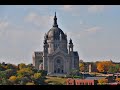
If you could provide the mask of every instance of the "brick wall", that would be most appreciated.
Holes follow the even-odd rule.
[[[67,85],[95,85],[95,80],[91,80],[81,79],[75,79],[69,78],[71,79],[67,79],[66,82]]]

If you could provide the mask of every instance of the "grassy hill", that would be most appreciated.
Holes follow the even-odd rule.
[[[49,85],[65,85],[66,83],[65,84],[66,78],[54,77],[52,77],[46,76],[45,84],[46,83]]]

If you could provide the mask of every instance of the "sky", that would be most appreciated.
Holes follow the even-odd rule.
[[[70,37],[73,41],[74,47],[74,51],[78,51],[79,55],[79,59],[81,59],[84,61],[89,62],[94,61],[92,62],[103,60],[111,60],[115,62],[119,62],[120,60],[120,10],[120,6],[118,5],[0,5],[0,62],[12,63],[15,64],[21,63],[25,63],[27,64],[32,63],[32,55],[34,51],[42,51],[43,49],[43,44],[44,34],[48,32],[52,27],[53,23],[53,19],[55,11],[56,11],[58,25],[63,31],[63,32],[67,34],[67,38],[69,41]]]

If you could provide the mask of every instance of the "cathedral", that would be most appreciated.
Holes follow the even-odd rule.
[[[38,51],[34,52],[32,57],[33,59],[33,65],[36,69],[43,70],[47,71],[47,75],[54,76],[58,76],[69,75],[72,71],[73,70],[79,70],[79,57],[78,52],[73,50],[73,46],[74,46],[71,38],[68,43],[67,36],[59,27],[58,28],[56,13],[55,13],[53,25],[51,29],[44,35],[43,47],[43,51]]]

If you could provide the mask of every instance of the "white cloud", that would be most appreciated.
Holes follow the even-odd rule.
[[[94,13],[103,11],[105,7],[104,5],[91,5],[89,6],[88,7],[88,11]]]
[[[0,39],[0,43],[1,41],[0,48],[0,62],[5,61],[5,62],[14,63],[22,63],[20,62],[28,63],[32,63],[32,53],[37,50],[39,51],[44,50],[41,48],[43,48],[42,44],[43,45],[44,34],[45,32],[41,30],[35,29],[37,28],[31,29],[29,27],[29,31],[28,28],[23,26],[23,27],[18,26],[14,25],[13,26],[9,26],[5,31],[5,34],[1,36],[3,37],[1,38]]]
[[[84,31],[91,32],[96,32],[101,30],[101,28],[99,27],[91,27],[93,28],[89,28],[86,30]]]
[[[0,38],[8,27],[9,27],[9,23],[6,21],[0,21]]]
[[[97,26],[93,26],[95,27],[90,27],[86,29],[79,31],[68,32],[67,34],[69,38],[72,37],[78,39],[76,38],[85,37],[87,36],[88,37],[91,33],[91,35],[97,32],[102,30],[102,28]]]
[[[53,16],[46,16],[37,14],[37,13],[32,12],[30,13],[25,17],[25,21],[26,21],[35,25],[41,28],[44,28],[45,29],[50,27],[51,25],[52,19],[53,21]]]
[[[80,25],[84,24],[82,23],[84,22],[80,20]]]
[[[2,30],[8,27],[9,23],[4,21],[0,21],[0,30]]]

